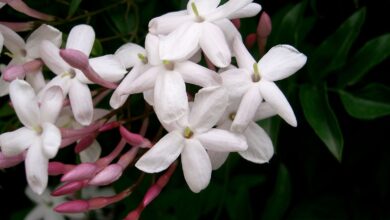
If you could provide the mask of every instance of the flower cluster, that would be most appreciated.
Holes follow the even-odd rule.
[[[237,152],[245,159],[255,163],[267,163],[274,154],[272,142],[267,134],[255,121],[277,115],[294,127],[297,122],[290,104],[274,82],[295,74],[306,62],[306,56],[290,45],[278,45],[273,47],[257,62],[249,52],[232,20],[257,15],[262,7],[251,0],[230,0],[221,5],[219,0],[189,0],[186,10],[169,13],[153,19],[149,23],[149,32],[146,37],[144,47],[131,43],[124,44],[113,54],[89,58],[95,38],[95,32],[91,26],[84,24],[73,27],[69,33],[64,48],[60,48],[62,41],[62,33],[54,27],[43,24],[24,40],[9,27],[0,24],[0,53],[3,46],[7,49],[13,60],[1,69],[0,96],[9,95],[12,106],[23,127],[0,135],[0,168],[13,166],[24,161],[28,184],[35,193],[42,194],[48,186],[48,176],[62,175],[61,180],[64,184],[52,192],[53,196],[66,195],[89,186],[99,186],[108,185],[116,181],[133,161],[138,169],[147,173],[157,173],[169,169],[148,191],[141,206],[128,215],[128,219],[137,218],[142,210],[164,187],[177,166],[176,161],[179,157],[186,182],[193,192],[199,192],[209,185],[213,169],[218,169],[225,161],[230,152]],[[130,95],[142,93],[145,100],[153,109],[159,121],[167,133],[154,143],[145,138],[148,121],[146,116],[139,132],[130,132],[126,127],[127,119],[115,117],[115,109],[138,107],[125,104]],[[80,212],[100,208],[118,201],[129,195],[135,185],[114,196],[66,202],[55,208],[59,212]],[[100,134],[117,128],[122,138],[112,152],[101,158],[101,147],[95,138]],[[60,148],[75,146],[75,150],[80,156],[82,163],[77,165],[67,164],[53,160]],[[95,107],[106,96],[110,96],[109,103],[112,109],[102,109]],[[52,78],[45,78],[41,71],[44,65],[54,74]],[[189,92],[188,84],[196,85],[196,93]],[[123,153],[127,144],[133,146]],[[270,29],[269,19],[265,29]],[[266,38],[263,32],[258,38]],[[118,157],[117,163],[111,162]]]

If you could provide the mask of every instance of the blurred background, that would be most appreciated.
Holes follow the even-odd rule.
[[[309,57],[306,66],[291,77],[276,83],[287,96],[297,116],[298,128],[291,127],[277,116],[258,122],[272,138],[276,153],[268,164],[253,164],[234,154],[230,155],[227,163],[213,173],[211,182],[207,189],[198,194],[192,193],[186,185],[180,167],[167,186],[156,200],[144,210],[141,219],[261,219],[269,220],[290,219],[384,219],[390,219],[390,143],[389,139],[390,89],[389,79],[390,34],[389,15],[390,1],[346,0],[257,0],[272,19],[272,31],[267,42],[267,49],[278,44],[290,44]],[[113,53],[118,47],[127,42],[133,42],[142,45],[150,19],[168,12],[185,9],[187,0],[44,0],[40,1],[24,0],[31,7],[56,16],[56,20],[48,23],[63,31],[64,37],[75,24],[88,23],[95,28],[97,39],[91,56]],[[0,219],[23,219],[34,205],[24,194],[26,183],[23,164],[0,171]],[[138,189],[125,200],[102,210],[111,214],[112,219],[120,219],[137,206],[155,176],[147,175]],[[4,132],[18,127],[17,120],[10,109],[2,107],[0,111],[0,131]],[[139,175],[139,171],[131,166],[113,188],[119,192],[133,183]],[[30,18],[4,6],[0,11],[0,21],[30,21]],[[256,31],[259,15],[253,18],[241,19],[240,31],[244,38]],[[105,151],[109,152],[114,139],[119,137],[115,134],[107,134],[98,138]],[[63,162],[75,163],[76,159],[71,149],[65,149],[56,157]],[[152,114],[152,127],[148,133],[155,134],[160,126]],[[256,44],[250,49],[256,60],[260,59]],[[49,183],[54,188],[60,181],[54,177]],[[10,59],[1,55],[0,63],[7,63]],[[134,114],[142,114],[143,108],[133,110]],[[130,102],[139,103],[141,98],[136,96]],[[8,101],[7,97],[2,97],[1,106]],[[19,33],[27,37],[30,31]],[[36,27],[43,22],[34,20]],[[108,107],[108,102],[103,102],[102,107]],[[135,122],[135,130],[139,125]],[[91,213],[90,219],[95,219]]]

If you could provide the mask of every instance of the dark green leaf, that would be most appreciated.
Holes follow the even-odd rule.
[[[0,118],[10,116],[15,114],[15,112],[11,106],[7,104],[4,104],[4,105],[0,107]]]
[[[358,35],[363,24],[365,19],[366,10],[367,9],[363,8],[356,12],[350,17],[329,37],[315,50],[308,64],[309,71],[311,75],[314,80],[318,81],[327,76],[331,72],[338,69],[344,65],[346,61],[349,51],[353,43]]]
[[[369,98],[370,94],[374,96],[376,92],[385,95],[385,96],[390,97],[390,89],[386,87],[377,87],[375,88],[371,87],[372,90],[376,90],[377,92],[366,90],[368,94],[362,95],[364,94],[352,94],[344,91],[340,91],[340,96],[345,109],[351,116],[360,119],[374,119],[385,116],[390,114],[390,102],[385,102],[378,100],[376,96],[370,97]]]
[[[375,66],[383,61],[390,56],[390,34],[387,34],[380,36],[369,41],[353,56],[346,69],[342,73],[340,77],[340,86],[352,85],[359,81],[365,74],[369,72],[369,70]]]
[[[279,167],[275,185],[272,195],[269,198],[267,202],[261,219],[274,220],[282,219],[289,206],[291,197],[291,182],[289,174],[287,169],[282,163]]]
[[[92,56],[98,56],[103,54],[103,48],[101,43],[100,40],[96,39],[95,39],[91,53]]]
[[[68,16],[68,18],[72,17],[77,10],[79,6],[82,1],[83,0],[71,0],[69,7]]]
[[[300,91],[300,99],[304,114],[308,122],[315,132],[324,143],[337,160],[341,162],[343,147],[343,136],[336,117],[334,113],[329,104],[327,93],[327,90],[325,86],[320,86],[316,87],[307,85],[302,85]]]

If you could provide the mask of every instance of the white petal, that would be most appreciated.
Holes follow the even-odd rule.
[[[8,94],[9,94],[9,82],[4,81],[2,77],[0,77],[0,97],[4,96]]]
[[[231,49],[232,49],[231,46],[232,45],[235,38],[242,39],[240,32],[238,30],[234,25],[229,19],[224,18],[217,21],[212,22],[217,25],[223,32],[230,48]]]
[[[256,112],[254,117],[254,121],[256,121],[268,118],[273,116],[277,114],[277,113],[268,102],[262,102]]]
[[[0,32],[2,35],[4,39],[4,46],[15,56],[20,56],[24,57],[26,54],[25,47],[25,43],[23,39],[15,32],[9,28],[5,26],[0,24]]]
[[[43,123],[42,127],[43,131],[41,136],[42,140],[42,151],[45,157],[49,159],[51,159],[55,157],[58,151],[59,147],[61,143],[61,133],[59,129],[54,125],[50,123]]]
[[[149,68],[144,72],[139,72],[139,75],[134,79],[132,83],[128,85],[127,89],[127,93],[130,94],[140,93],[153,88],[155,84],[157,76],[162,74],[162,72],[166,70],[164,68],[160,66],[156,66],[156,67]],[[124,82],[123,80],[121,84]],[[131,73],[132,72],[128,73],[131,74]]]
[[[241,39],[237,38],[235,38],[233,44],[233,48],[234,56],[236,57],[237,63],[240,68],[244,68],[251,72],[255,71],[254,70],[254,64],[258,65],[257,64],[257,63],[247,49]]]
[[[42,102],[44,94],[45,94],[47,90],[51,88],[51,87],[58,86],[60,87],[65,97],[68,94],[70,86],[72,82],[72,80],[69,76],[65,76],[59,75],[55,77],[50,81],[48,83],[38,94],[38,98],[40,102]]]
[[[262,98],[260,94],[259,88],[255,86],[253,86],[247,91],[243,97],[231,127],[231,130],[234,132],[242,133],[247,127],[252,120],[253,120],[256,112],[259,106],[262,101]]]
[[[40,43],[44,40],[50,41],[51,42],[58,47],[60,47],[62,40],[62,33],[57,29],[49,25],[43,24],[39,27],[39,28],[34,31],[28,38],[26,42],[26,50],[28,54],[28,57],[33,58],[33,59],[40,58],[40,50],[39,52]]]
[[[185,179],[190,188],[193,192],[197,193],[206,188],[210,181],[212,169],[210,160],[208,155],[206,151],[200,143],[199,141],[191,139],[186,139],[186,143],[181,156],[182,167]]]
[[[7,3],[0,2],[0,8],[1,8]]]
[[[74,26],[71,30],[68,36],[66,46],[67,49],[74,49],[82,51],[85,55],[89,56],[90,53],[92,49],[95,38],[95,33],[92,27],[88,25],[82,24],[80,25]]]
[[[30,147],[33,141],[38,138],[35,132],[32,130],[25,127],[23,127],[16,130],[15,131],[2,133],[0,136],[0,145],[2,152],[5,156],[15,156],[21,153],[29,147]]]
[[[47,207],[46,210],[44,217],[44,220],[65,220],[65,217],[61,214],[54,211],[52,207]],[[82,219],[83,219],[82,216],[83,216],[82,213],[77,213],[79,217],[80,218],[74,218],[75,220]],[[70,215],[69,217],[71,217]]]
[[[219,120],[228,105],[228,97],[227,93],[225,89],[221,87],[207,87],[209,88],[204,88],[200,90],[195,96],[194,103],[191,109],[189,117],[189,123],[192,129],[194,129],[198,132],[202,132],[207,130],[213,127]]]
[[[141,64],[142,61],[139,58],[138,54],[143,54],[141,55],[146,56],[146,52],[145,49],[138,45],[133,43],[126,43],[116,50],[114,56],[116,56],[120,61],[125,68],[129,68],[134,66],[137,64]]]
[[[93,116],[93,105],[92,100],[91,93],[87,85],[83,84],[76,79],[73,79],[70,88],[69,93],[69,97],[73,113],[76,120],[78,122],[83,125],[88,125],[92,122]]]
[[[185,62],[176,63],[175,66],[175,70],[179,72],[182,76],[185,82],[203,87],[206,87],[220,85],[222,84],[222,80],[220,76],[215,72],[209,69],[195,63],[189,61],[185,61]]]
[[[44,217],[45,213],[45,211],[46,211],[44,206],[36,206],[35,208],[30,211],[24,219],[25,220],[40,220]]]
[[[153,106],[154,104],[154,89],[149,89],[151,90],[145,90],[147,91],[143,92],[143,96],[145,100],[149,105]]]
[[[199,39],[203,30],[202,29],[202,25],[198,23],[188,22],[180,26],[174,31],[168,35],[160,39],[160,50],[159,52],[161,60],[184,60],[188,59],[193,55],[199,50]],[[179,49],[173,49],[175,48],[181,48]]]
[[[164,170],[178,158],[183,149],[184,145],[184,139],[182,135],[177,132],[170,132],[162,138],[146,153],[139,159],[135,165],[137,168],[145,172],[151,173],[155,173],[160,172]]]
[[[82,163],[91,162],[96,162],[100,157],[102,150],[100,145],[95,139],[92,144],[87,148],[84,150],[80,152],[80,159]]]
[[[133,69],[128,73],[115,90],[110,99],[110,106],[115,109],[116,109],[123,105],[131,92],[133,82],[139,75],[143,73],[144,67],[140,65],[135,65]],[[152,86],[155,85],[153,81]]]
[[[206,20],[209,21],[215,21],[223,18],[227,18],[231,16],[233,14],[245,7],[253,1],[254,0],[232,0],[228,1],[224,4],[220,6],[211,14],[206,17]]]
[[[209,156],[212,166],[212,169],[215,170],[219,169],[225,162],[227,159],[229,155],[229,152],[219,152],[207,150],[207,152]]]
[[[41,69],[39,70],[34,72],[30,72],[26,74],[26,79],[25,79],[32,87],[37,94],[46,84],[44,77],[42,73]]]
[[[225,67],[229,65],[231,61],[231,53],[224,34],[220,28],[214,24],[207,22],[202,22],[202,34],[200,37],[199,44],[205,54],[214,65],[218,67]]]
[[[102,56],[89,59],[90,64],[91,66],[98,74],[100,76],[104,79],[111,82],[116,82],[122,79],[127,72],[126,68],[122,65],[120,61],[113,55],[104,55],[106,56]]]
[[[38,106],[37,97],[34,91],[30,85],[25,81],[16,79],[11,83],[9,88],[10,90],[10,96],[13,106],[18,117],[22,124],[29,128],[33,129],[38,127],[40,123],[41,118],[40,111]]]
[[[43,122],[48,122],[53,123],[56,121],[61,110],[63,105],[64,97],[62,90],[59,86],[53,86],[48,89],[45,92],[42,96],[41,105],[40,104],[41,120]]]
[[[1,54],[4,42],[4,39],[2,34],[1,33],[0,31],[0,54]]]
[[[274,81],[283,79],[293,74],[303,67],[306,62],[307,58],[306,56],[298,51],[293,47],[289,45],[278,45],[271,48],[260,60],[258,64],[261,76],[270,81]]]
[[[147,55],[148,62],[152,65],[158,65],[162,63],[159,53],[159,37],[158,37],[155,35],[151,34],[147,34],[145,41],[145,47]]]
[[[273,155],[274,154],[274,150],[272,142],[269,136],[268,135],[260,126],[253,122],[250,122],[250,123],[247,129],[245,130],[244,135],[246,138],[248,145],[248,149],[245,151],[239,152],[240,155],[247,160],[256,163],[265,163],[269,161]]]
[[[55,74],[60,75],[66,72],[70,72],[73,68],[70,67],[61,57],[59,53],[59,48],[51,42],[49,41],[43,41],[40,45],[40,54],[41,58],[50,70],[54,72]]]
[[[202,144],[207,150],[210,150],[218,152],[231,152],[247,150],[248,146],[244,138],[244,136],[224,130],[220,129],[210,129],[210,130],[204,133],[197,135],[196,136],[196,137]]]
[[[170,33],[178,27],[187,22],[191,21],[192,17],[188,15],[188,13],[185,9],[180,11],[168,13],[158,17],[152,19],[149,23],[149,32],[153,34],[158,34],[165,35]]]
[[[194,12],[192,8],[192,4],[194,3],[196,7],[198,12],[201,17],[206,15],[215,10],[218,6],[220,4],[220,0],[190,0],[187,4],[187,9],[188,13],[194,16]]]
[[[203,51],[199,50],[190,58],[189,57],[189,61],[196,63],[197,63],[201,62],[202,58],[202,52]]]
[[[248,72],[244,69],[238,69],[234,68],[236,69],[231,69],[221,73],[220,75],[222,79],[223,83],[224,88],[225,87],[228,92],[229,96],[229,98],[234,99],[241,98],[250,88],[252,84],[252,80]]]
[[[266,81],[264,80],[259,81],[260,85],[261,86],[259,86],[261,94],[265,101],[268,102],[277,113],[279,115],[288,123],[292,126],[296,127],[297,125],[297,121],[294,113],[288,101],[284,95],[281,91],[276,85],[275,83]]]
[[[25,161],[25,165],[27,180],[29,185],[35,193],[39,194],[43,193],[47,186],[48,180],[48,159],[44,155],[42,151],[42,147],[39,139],[34,142],[32,146],[28,149]]]
[[[157,77],[155,86],[154,91],[154,108],[157,115],[160,121],[163,121],[163,123],[170,123],[182,117],[186,113],[188,112],[188,100],[187,96],[185,83],[183,79],[179,73],[175,71],[166,71],[160,73]]]
[[[261,5],[260,5],[256,3],[251,3],[236,11],[228,16],[229,19],[244,18],[256,16],[261,10],[262,9]]]

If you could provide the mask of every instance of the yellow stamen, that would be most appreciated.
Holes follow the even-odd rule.
[[[192,2],[191,5],[193,11],[196,17],[200,17],[198,10],[194,2]]]
[[[253,82],[257,82],[261,80],[260,72],[258,67],[257,63],[254,63],[253,66],[254,73],[252,78]]]
[[[13,54],[9,52],[4,52],[5,55],[11,58],[14,58]]]
[[[173,70],[174,68],[174,63],[168,60],[163,60],[162,62],[166,69],[169,70]]]
[[[236,116],[236,113],[234,112],[229,114],[229,118],[231,121],[235,121],[234,120]]]
[[[192,130],[188,127],[186,127],[184,131],[184,137],[188,139],[192,137],[193,135],[193,134]]]
[[[148,61],[147,57],[140,53],[139,52],[138,57],[145,65],[146,63],[147,65]]]

